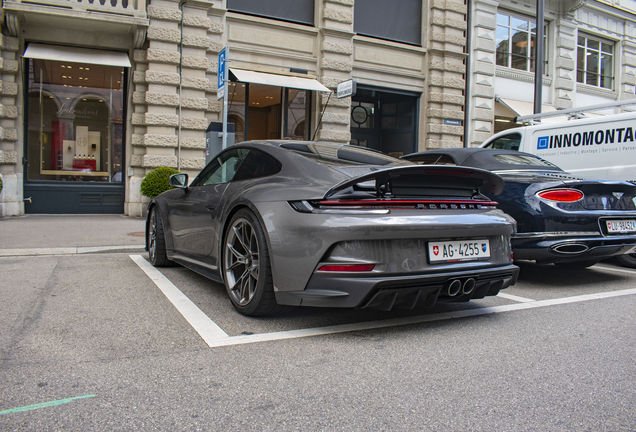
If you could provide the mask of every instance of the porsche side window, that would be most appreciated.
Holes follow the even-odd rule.
[[[234,177],[243,160],[250,151],[247,149],[233,149],[223,153],[204,169],[204,170],[198,178],[194,186],[198,186],[225,183],[231,181]]]
[[[486,148],[498,149],[509,150],[514,150],[518,151],[520,146],[521,138],[521,134],[517,133],[512,133],[498,138],[489,143]]]
[[[281,168],[280,164],[269,156],[262,152],[252,149],[244,159],[241,164],[236,174],[233,179],[235,181],[268,176],[278,173]]]

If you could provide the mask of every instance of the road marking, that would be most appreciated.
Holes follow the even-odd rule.
[[[298,338],[357,331],[369,330],[389,327],[471,317],[581,302],[636,294],[636,289],[632,289],[537,301],[502,293],[498,295],[520,302],[513,304],[417,316],[320,327],[247,335],[230,336],[226,333],[185,296],[179,289],[140,255],[130,255],[131,259],[143,270],[164,293],[173,304],[202,337],[209,347],[218,347]],[[190,307],[180,307],[188,303]],[[179,300],[174,302],[171,296]]]
[[[0,415],[12,414],[13,413],[28,411],[38,409],[65,404],[71,402],[75,400],[80,399],[95,397],[97,395],[84,395],[60,400],[52,401],[31,405],[0,411]]]
[[[636,289],[624,290],[564,298],[520,303],[509,305],[482,308],[419,316],[348,324],[278,332],[248,335],[233,336],[212,341],[209,347],[216,347],[296,338],[331,334],[376,329],[397,326],[471,317],[558,305],[636,294]]]
[[[209,346],[212,341],[230,337],[204,313],[169,280],[140,255],[130,255],[130,257],[148,276],[182,315],[199,334]]]
[[[500,292],[497,296],[497,297],[504,298],[510,300],[524,303],[527,302],[534,302],[535,300],[522,297],[509,294]]]
[[[633,275],[636,274],[636,269],[632,270],[613,267],[600,266],[598,264],[590,268],[595,269],[599,269],[603,270],[621,272],[631,274]]]

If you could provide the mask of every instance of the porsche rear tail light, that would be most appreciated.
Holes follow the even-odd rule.
[[[325,271],[346,272],[365,272],[372,271],[376,265],[373,264],[358,264],[354,265],[324,265],[317,270],[321,271]]]
[[[573,202],[581,200],[585,196],[581,191],[574,189],[560,188],[562,189],[551,189],[540,191],[536,195],[541,198],[549,201],[562,202]]]
[[[355,210],[370,211],[377,211],[392,209],[430,209],[434,210],[439,209],[443,210],[448,209],[452,210],[477,209],[493,209],[498,203],[493,201],[479,200],[421,200],[387,199],[364,199],[362,200],[335,200],[313,201],[294,201],[289,203],[294,210],[305,213],[312,213],[318,211],[340,210],[351,211]]]

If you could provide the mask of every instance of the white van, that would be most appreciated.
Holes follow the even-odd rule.
[[[636,112],[625,113],[513,128],[495,134],[479,147],[516,150],[534,154],[553,163],[564,170],[582,178],[636,181]]]

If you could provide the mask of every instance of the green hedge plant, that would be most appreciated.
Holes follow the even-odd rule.
[[[159,167],[148,172],[142,181],[140,187],[142,195],[147,197],[152,198],[170,189],[174,189],[169,184],[169,176],[181,172],[173,168],[167,167]]]

